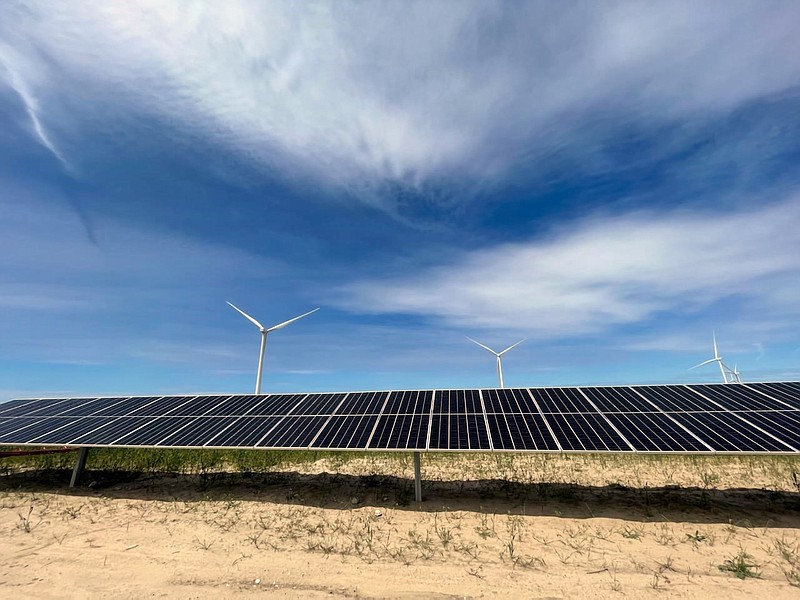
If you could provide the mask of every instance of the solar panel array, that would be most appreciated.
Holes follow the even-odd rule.
[[[800,382],[734,384],[399,391],[301,394],[23,399],[0,404],[0,445],[27,445],[361,450],[448,451],[639,452],[797,453],[800,449]]]

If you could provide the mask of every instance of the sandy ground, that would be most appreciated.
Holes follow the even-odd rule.
[[[68,489],[69,472],[18,472],[0,476],[0,596],[19,598],[220,598],[263,595],[279,598],[452,598],[472,597],[561,598],[653,597],[800,598],[800,488],[792,473],[800,464],[790,461],[687,459],[655,460],[552,457],[462,456],[423,458],[424,502],[413,502],[410,461],[367,459],[335,464],[325,461],[264,474],[135,474],[89,471],[84,488]],[[736,578],[737,571],[758,577]]]

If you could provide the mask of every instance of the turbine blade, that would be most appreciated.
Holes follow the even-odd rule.
[[[715,358],[719,358],[719,356],[716,338],[715,333],[716,332],[712,331],[713,342],[714,356]]]
[[[500,355],[495,351],[487,346],[473,339],[468,336],[465,336],[468,340],[481,347],[496,356]]]
[[[269,332],[280,329],[294,322],[315,312],[321,309],[318,307],[308,312],[268,328],[266,331]]]
[[[717,362],[718,358],[712,358],[694,366],[688,370],[692,370],[705,365],[713,362]]]
[[[246,313],[230,302],[226,301],[227,304],[229,305],[246,318],[254,324],[262,331],[266,329],[258,321]]]
[[[503,350],[497,355],[502,355],[510,350],[514,348],[522,343],[528,339],[526,338],[523,339],[510,346],[504,350]]]

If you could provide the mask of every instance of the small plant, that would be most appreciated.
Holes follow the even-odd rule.
[[[620,535],[627,539],[633,539],[640,540],[643,534],[642,528],[633,528],[626,526],[620,531]]]
[[[617,577],[617,572],[616,567],[614,567],[608,571],[611,578],[611,582],[610,586],[612,591],[617,592],[621,592],[622,587]]]
[[[475,531],[483,540],[496,535],[494,515],[491,515],[491,522],[489,522],[489,515],[483,512],[480,517],[480,524],[475,529]]]
[[[760,578],[760,573],[757,569],[758,565],[752,562],[752,557],[741,549],[739,553],[731,559],[726,559],[722,564],[718,566],[719,570],[725,572],[730,572],[740,579],[753,578]]]
[[[36,526],[32,524],[31,518],[34,506],[30,505],[27,515],[23,516],[24,514],[18,513],[20,520],[17,525],[18,528],[26,533],[31,533],[32,529]]]
[[[205,539],[201,540],[199,538],[195,537],[195,541],[198,547],[199,548],[204,550],[207,551],[213,546],[214,542],[207,542]]]

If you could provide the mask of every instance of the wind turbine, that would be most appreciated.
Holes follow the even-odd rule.
[[[256,381],[255,394],[260,394],[263,370],[263,365],[267,336],[271,332],[282,328],[319,310],[318,308],[268,328],[266,328],[262,325],[254,318],[246,313],[230,302],[226,301],[226,303],[259,328],[262,337],[261,341],[259,358]]]
[[[722,358],[719,354],[715,334],[716,333],[712,332],[713,340],[714,357],[690,368],[690,370],[715,362],[718,363],[722,375],[723,383],[727,384],[738,380],[738,372],[732,370],[724,364]],[[732,375],[731,379],[729,382],[726,371]]]
[[[729,369],[729,373],[731,376],[731,382],[737,383],[741,383],[741,379],[740,377],[741,373],[738,370],[738,364],[735,364],[733,370]]]
[[[496,356],[496,362],[498,379],[500,388],[504,388],[504,383],[503,378],[501,356],[526,340],[526,338],[519,341],[500,352],[497,352],[485,345],[467,336],[464,336],[469,340],[479,346]]]

